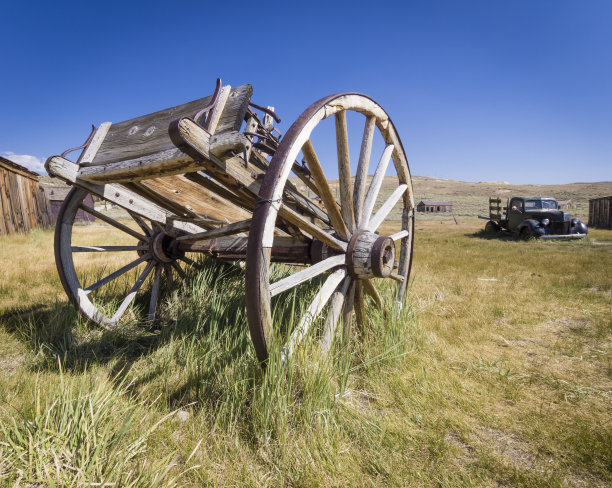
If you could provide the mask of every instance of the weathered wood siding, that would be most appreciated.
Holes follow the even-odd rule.
[[[589,200],[589,220],[588,225],[593,227],[606,228],[612,229],[612,196],[611,196]]]
[[[0,234],[12,234],[22,232],[27,232],[34,229],[50,227],[48,203],[38,183],[38,175],[0,156]]]

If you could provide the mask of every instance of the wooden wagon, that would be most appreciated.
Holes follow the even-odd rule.
[[[289,355],[309,332],[328,348],[339,323],[349,324],[354,310],[358,322],[365,320],[364,290],[383,306],[373,278],[396,280],[397,290],[394,303],[401,307],[411,267],[414,220],[414,202],[408,164],[401,141],[389,116],[372,98],[356,93],[343,93],[325,97],[311,105],[282,136],[273,124],[280,121],[272,107],[263,108],[251,102],[252,88],[249,84],[233,88],[218,81],[214,95],[117,124],[103,123],[90,134],[76,163],[66,159],[67,153],[47,159],[47,171],[74,186],[61,208],[56,228],[55,253],[58,271],[67,295],[84,316],[105,328],[117,328],[129,309],[132,317],[134,298],[149,278],[150,300],[141,320],[155,320],[160,293],[185,275],[185,266],[193,264],[192,253],[203,253],[221,260],[246,262],[246,311],[251,335],[259,361],[266,361],[273,329],[272,299],[307,282],[317,290],[304,316],[296,318],[282,351]],[[112,245],[75,242],[75,216],[80,209],[118,230],[126,240]],[[126,256],[122,266],[103,277],[92,277],[79,271],[79,257],[92,252]],[[330,185],[313,145],[314,135],[329,145],[338,164],[338,185]],[[355,177],[351,176],[347,119],[361,117],[364,123]],[[124,298],[109,305],[97,292],[119,278],[132,275],[135,281]],[[400,225],[388,236],[378,232],[394,207],[400,207]],[[89,193],[124,213],[121,217],[84,203]],[[395,177],[393,192],[380,204],[380,190],[387,172]],[[286,263],[292,273],[271,282],[271,263]],[[371,151],[378,144],[382,153],[373,176],[368,177]]]

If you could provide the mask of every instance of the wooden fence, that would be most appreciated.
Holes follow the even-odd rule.
[[[38,175],[15,163],[0,156],[0,234],[11,234],[21,232],[27,232],[36,228],[45,228],[50,226],[48,202],[38,183]]]
[[[593,227],[606,228],[612,228],[612,196],[608,196],[589,200],[589,220],[588,225]]]

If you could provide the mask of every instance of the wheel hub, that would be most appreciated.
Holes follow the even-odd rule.
[[[346,264],[350,275],[356,278],[365,279],[376,277],[385,278],[389,277],[392,273],[395,259],[395,245],[392,239],[387,236],[380,236],[371,232],[363,230],[358,230],[352,237],[348,245],[346,256]]]
[[[184,255],[178,248],[178,244],[176,240],[170,236],[167,235],[162,232],[159,232],[153,235],[149,243],[150,251],[156,261],[163,263],[168,263],[180,258]]]

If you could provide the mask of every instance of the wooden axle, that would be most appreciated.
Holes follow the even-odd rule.
[[[219,238],[193,243],[181,241],[177,243],[178,250],[182,252],[191,252],[202,253],[221,259],[242,260],[246,260],[248,237],[219,237]],[[311,244],[305,243],[290,237],[276,237],[272,249],[271,262],[293,264],[311,264]]]

